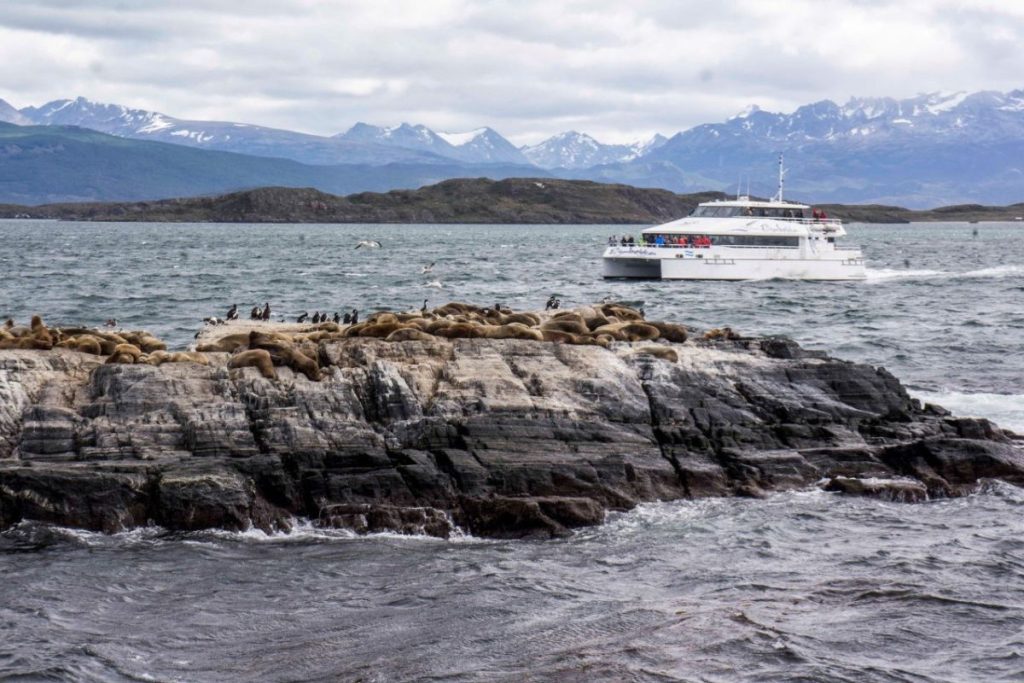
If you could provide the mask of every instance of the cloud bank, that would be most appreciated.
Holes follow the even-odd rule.
[[[235,0],[5,0],[0,6],[0,97],[19,107],[74,95],[154,110],[185,118],[243,121],[321,134],[335,134],[361,120],[389,126],[406,120],[453,132],[489,124],[518,143],[532,142],[567,129],[584,130],[607,142],[627,141],[657,132],[670,133],[704,122],[721,120],[752,103],[781,112],[825,98],[843,101],[852,95],[905,97],[932,90],[1007,90],[1022,87],[1019,46],[1024,40],[1024,4],[979,0],[692,0],[688,1],[522,0],[381,0],[374,2],[298,0],[247,0],[242,9]]]

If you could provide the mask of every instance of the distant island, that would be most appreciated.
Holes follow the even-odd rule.
[[[339,196],[308,188],[265,187],[219,195],[150,201],[46,204],[38,206],[0,205],[0,218],[35,218],[77,221],[259,223],[436,223],[467,224],[655,224],[687,215],[700,202],[728,198],[721,192],[678,194],[665,190],[584,181],[543,178],[512,178],[501,180],[480,178],[448,180],[414,190],[396,190],[382,193],[368,192]],[[901,223],[935,221],[1010,221],[1024,215],[1024,202],[1005,206],[967,204],[919,210],[883,205],[818,204],[828,215],[850,222],[875,223]]]

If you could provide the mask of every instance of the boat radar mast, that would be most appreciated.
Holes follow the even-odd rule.
[[[778,190],[776,195],[772,199],[773,202],[779,203],[783,202],[784,178],[786,170],[784,167],[784,155],[780,153],[778,163]]]

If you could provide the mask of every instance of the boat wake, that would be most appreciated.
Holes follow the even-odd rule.
[[[908,269],[886,268],[876,269],[870,268],[866,269],[867,282],[880,282],[896,280],[937,279],[969,279],[1004,278],[1024,275],[1024,266],[1016,265],[1003,265],[962,272],[943,271],[930,269]]]

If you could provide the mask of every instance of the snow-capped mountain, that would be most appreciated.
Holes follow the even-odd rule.
[[[786,182],[791,191],[816,200],[897,203],[918,207],[964,202],[1013,202],[1024,198],[1024,89],[1008,92],[930,93],[900,100],[892,98],[852,98],[842,105],[826,100],[802,106],[789,114],[767,112],[753,106],[722,123],[700,125],[675,135],[668,142],[643,157],[644,162],[667,162],[679,169],[680,184],[696,184],[709,189],[735,188],[739,176],[750,177],[754,193],[770,195],[773,191],[776,155],[785,152],[790,173]]]
[[[446,160],[430,153],[407,148],[355,142],[241,123],[183,120],[157,112],[131,108],[121,105],[97,103],[81,97],[71,100],[56,100],[37,107],[25,107],[18,112],[30,123],[38,125],[65,125],[76,126],[122,137],[165,142],[201,148],[270,157],[279,157],[316,165],[364,163],[379,164],[397,162],[438,163]]]
[[[545,169],[580,169],[609,164],[632,161],[663,145],[668,139],[659,134],[648,140],[631,144],[603,144],[586,134],[575,131],[568,131],[549,138],[536,145],[522,147],[521,152],[534,164]]]
[[[0,122],[10,123],[18,125],[27,125],[32,122],[6,101],[0,98]]]
[[[360,122],[336,137],[345,140],[373,143],[429,152],[468,163],[530,163],[515,146],[495,131],[487,127],[464,133],[438,133],[425,126],[405,123],[391,127],[381,127]]]
[[[438,132],[437,134],[461,153],[465,159],[474,161],[478,163],[514,163],[527,165],[531,163],[515,145],[488,126],[471,131],[462,133],[454,133]]]

